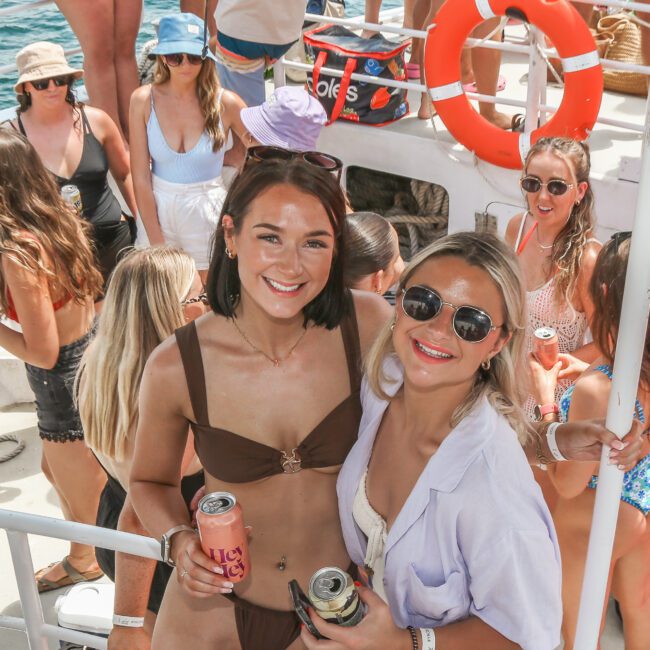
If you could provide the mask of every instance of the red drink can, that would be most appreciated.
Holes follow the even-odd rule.
[[[559,356],[559,345],[557,333],[552,327],[542,327],[535,330],[534,335],[534,347],[533,351],[535,356],[539,362],[545,369],[549,370],[557,363]]]
[[[199,503],[196,517],[198,526],[202,549],[210,558],[218,562],[224,573],[224,577],[233,582],[240,582],[246,578],[250,570],[250,564],[247,537],[244,526],[241,506],[237,502],[233,494],[226,492],[213,492],[203,497]]]

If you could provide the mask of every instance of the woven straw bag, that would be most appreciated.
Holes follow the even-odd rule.
[[[597,31],[599,35],[611,37],[604,54],[604,58],[614,61],[644,65],[641,49],[641,27],[625,13],[602,17],[598,22]],[[604,86],[606,90],[638,95],[646,95],[648,91],[648,78],[644,74],[608,69],[604,69]]]

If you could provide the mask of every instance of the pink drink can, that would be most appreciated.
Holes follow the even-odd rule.
[[[534,335],[534,347],[533,351],[538,361],[545,369],[549,370],[557,363],[559,356],[559,345],[557,333],[553,327],[542,327],[535,330]]]
[[[250,570],[250,561],[246,531],[244,527],[242,510],[233,494],[226,492],[214,492],[203,497],[199,503],[196,518],[203,551],[220,565],[224,573],[224,577],[233,582],[240,582],[246,578]]]

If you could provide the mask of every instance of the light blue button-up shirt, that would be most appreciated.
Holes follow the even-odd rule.
[[[451,431],[426,466],[389,531],[384,552],[385,564],[384,585],[393,616],[398,626],[439,627],[474,615],[526,650],[552,650],[559,645],[562,615],[560,553],[551,517],[515,432],[484,397],[460,424]],[[344,540],[351,558],[358,565],[363,565],[367,540],[353,519],[352,504],[360,479],[368,465],[376,434],[388,404],[371,392],[364,377],[361,391],[363,411],[358,440],[348,456],[339,476],[337,487]],[[397,380],[386,387],[388,395],[394,395],[402,384],[402,368],[394,357],[385,362],[386,375]],[[399,458],[395,458],[395,471],[400,471]]]

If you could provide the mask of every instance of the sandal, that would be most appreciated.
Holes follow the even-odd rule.
[[[79,572],[69,563],[69,556],[65,556],[60,562],[66,574],[56,582],[42,577],[42,574],[58,563],[56,561],[47,567],[38,571],[35,576],[39,593],[43,593],[82,582],[89,581],[93,581],[101,578],[104,574],[101,569]]]
[[[511,122],[510,130],[514,132],[519,132],[523,133],[525,128],[526,115],[518,113],[514,115],[513,114]]]
[[[420,79],[420,64],[410,62],[405,64],[406,73],[407,79]]]

